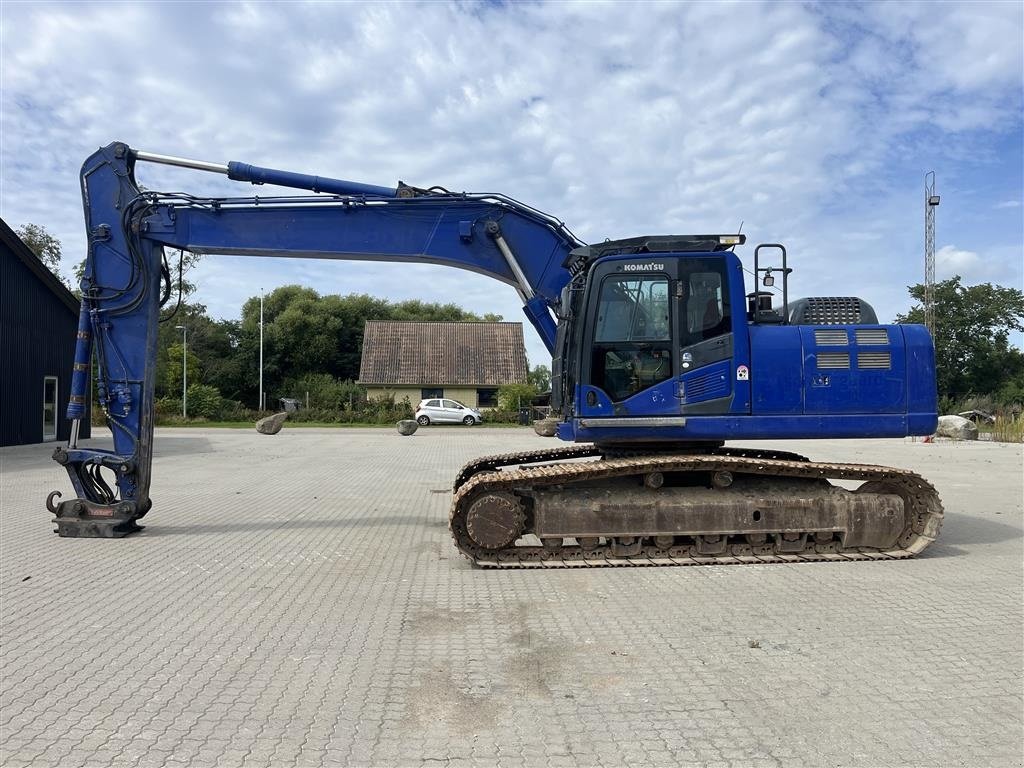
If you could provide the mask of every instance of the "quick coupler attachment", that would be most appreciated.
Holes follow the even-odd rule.
[[[62,493],[54,491],[49,494],[46,503],[47,508],[55,517],[56,527],[53,531],[61,537],[78,538],[119,538],[142,530],[143,526],[137,524],[138,515],[136,502],[122,501],[112,504],[101,504],[82,499],[72,499],[55,503]]]
[[[58,501],[62,495],[60,491],[52,491],[46,499],[46,507],[55,517],[55,533],[62,537],[79,538],[119,538],[143,530],[137,521],[145,515],[152,503],[146,498],[141,502],[136,498],[135,465],[132,459],[103,451],[67,449],[60,447],[54,451],[53,458],[67,470],[77,498]],[[116,478],[112,486],[104,476],[104,472],[113,472]]]

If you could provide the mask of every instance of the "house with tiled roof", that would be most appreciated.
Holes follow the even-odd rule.
[[[454,399],[470,407],[497,407],[497,389],[504,384],[527,383],[528,369],[522,322],[412,322],[368,321],[365,326],[359,381],[367,390],[369,399],[393,397],[397,403],[406,397],[414,407],[423,399],[438,397]]]

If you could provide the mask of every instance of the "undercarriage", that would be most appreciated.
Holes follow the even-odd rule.
[[[937,493],[931,484],[912,472],[873,465],[816,463],[795,454],[775,451],[711,447],[701,451],[643,453],[590,446],[571,447],[485,457],[466,464],[456,478],[449,525],[457,547],[478,566],[506,568],[724,564],[897,559],[920,554],[938,535],[944,514]]]

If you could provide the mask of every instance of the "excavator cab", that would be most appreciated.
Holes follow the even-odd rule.
[[[647,419],[645,426],[683,425],[670,419],[691,414],[718,415],[749,413],[750,403],[748,380],[733,375],[742,366],[750,367],[741,263],[727,248],[744,241],[741,235],[713,235],[647,238],[613,241],[576,250],[579,260],[591,259],[581,286],[570,287],[563,299],[571,304],[570,312],[578,319],[575,344],[565,350],[564,369],[577,371],[571,393],[563,384],[562,393],[574,404],[573,413],[594,428],[617,429],[640,425],[635,419]],[[603,442],[616,441],[610,434]]]

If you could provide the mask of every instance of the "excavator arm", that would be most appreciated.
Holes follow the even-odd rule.
[[[169,297],[171,280],[163,249],[178,248],[197,253],[445,264],[487,275],[517,288],[525,313],[550,351],[554,351],[559,296],[572,276],[565,265],[569,252],[582,244],[558,219],[500,194],[453,193],[437,188],[426,190],[403,185],[387,188],[236,163],[222,165],[138,152],[117,141],[95,152],[82,167],[81,180],[88,244],[68,416],[72,423],[70,444],[55,451],[54,458],[68,470],[77,498],[62,501],[55,490],[47,501],[62,536],[122,536],[139,529],[137,521],[149,510],[153,438],[155,368],[160,307]],[[226,174],[232,180],[304,189],[318,194],[298,197],[206,198],[177,193],[142,192],[134,177],[135,164],[143,160]],[[89,416],[92,363],[96,362],[95,391],[113,432],[113,451],[77,447],[78,423]]]

